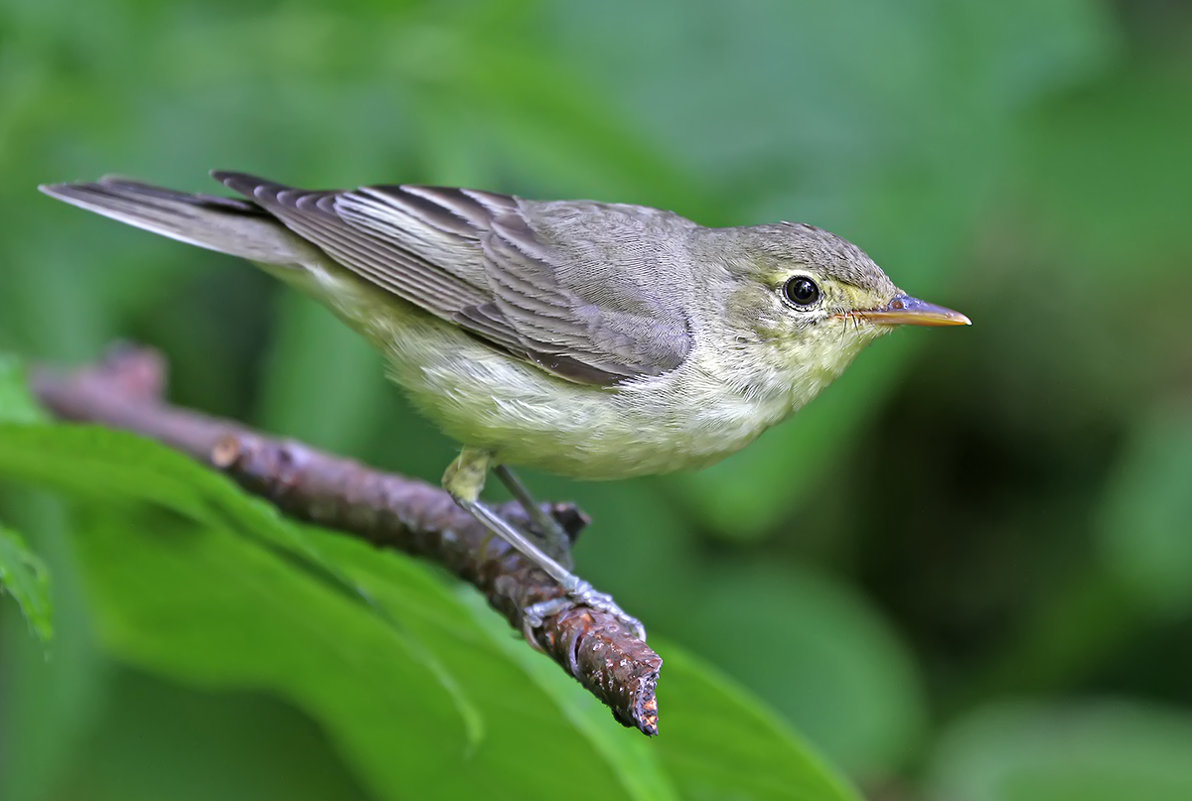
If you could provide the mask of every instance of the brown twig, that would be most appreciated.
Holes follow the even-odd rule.
[[[657,706],[654,690],[662,660],[622,622],[608,613],[580,606],[548,618],[537,628],[530,628],[522,612],[527,606],[563,596],[562,589],[518,552],[492,536],[442,490],[425,483],[382,472],[298,443],[266,436],[237,424],[164,403],[166,364],[159,354],[149,349],[122,347],[113,349],[104,361],[69,373],[41,368],[33,374],[33,389],[49,410],[62,419],[100,423],[152,437],[225,473],[249,491],[271,500],[287,515],[356,536],[384,548],[393,548],[438,562],[479,589],[497,611],[611,709],[617,720],[650,735],[657,733]],[[588,521],[572,504],[554,504],[547,508],[573,539]],[[515,523],[526,523],[524,512],[512,503],[499,510]]]

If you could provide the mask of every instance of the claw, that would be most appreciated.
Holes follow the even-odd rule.
[[[545,619],[582,606],[611,615],[633,630],[638,639],[646,642],[646,631],[642,623],[622,610],[608,594],[597,591],[587,581],[579,580],[568,591],[567,595],[531,605],[522,610],[524,625],[531,629],[539,628]]]

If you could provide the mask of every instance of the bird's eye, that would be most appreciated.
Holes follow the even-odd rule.
[[[799,306],[809,306],[815,303],[820,297],[820,289],[814,281],[804,276],[791,277],[785,284],[783,290],[785,297],[792,303]]]

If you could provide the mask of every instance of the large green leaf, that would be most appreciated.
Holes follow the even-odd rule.
[[[127,433],[92,426],[32,425],[22,426],[0,425],[0,472],[95,497],[152,502],[214,527],[226,527],[243,537],[288,554],[340,592],[351,594],[362,605],[378,613],[365,593],[339,576],[335,566],[322,560],[300,529],[283,520],[272,506],[244,494],[226,478],[158,444]],[[420,662],[439,675],[440,684],[451,693],[471,738],[477,736],[479,724],[468,701],[430,657],[408,641],[408,660]],[[398,625],[388,626],[395,637],[406,640]]]
[[[669,641],[654,644],[667,658],[660,684],[661,734],[647,744],[639,739],[594,743],[603,753],[625,765],[632,765],[637,781],[658,787],[663,774],[674,784],[665,797],[675,793],[682,799],[788,799],[856,801],[857,795],[833,773],[808,745],[775,715],[716,669]],[[567,678],[508,637],[497,641],[506,653],[525,667],[532,679],[551,695],[564,700],[570,695]],[[583,728],[597,726],[605,713],[593,699],[568,705],[570,719]],[[485,619],[492,614],[473,604],[476,613]]]
[[[857,801],[857,796],[821,760],[772,713],[722,675],[676,648],[668,648],[667,675],[659,697],[667,712],[668,737],[660,736],[660,757],[688,800],[737,798],[812,801],[823,799]]]
[[[98,510],[88,512],[94,523],[80,531],[79,547],[96,601],[101,635],[116,653],[138,665],[211,688],[269,689],[293,701],[326,726],[362,779],[384,797],[398,797],[397,787],[431,787],[439,774],[456,771],[486,738],[469,738],[452,696],[425,663],[425,643],[402,635],[349,599],[294,569],[285,561],[228,531],[152,519],[103,518]]]
[[[671,782],[652,757],[654,743],[616,724],[607,710],[543,655],[535,653],[468,589],[461,589],[466,602],[424,567],[396,554],[379,554],[371,547],[343,537],[329,537],[321,540],[326,552],[388,609],[414,611],[402,615],[402,622],[458,676],[481,709],[487,734],[481,746],[449,776],[442,777],[436,791],[446,798],[460,797],[487,783],[536,796],[558,794],[586,798],[612,792],[634,799],[673,799]],[[535,775],[534,764],[556,766],[544,775]],[[426,602],[424,598],[436,599],[438,609]]]

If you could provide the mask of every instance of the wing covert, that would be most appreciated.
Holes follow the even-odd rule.
[[[247,175],[221,172],[212,174],[225,185],[248,198],[359,277],[463,329],[493,347],[576,383],[608,385],[643,375],[656,375],[680,366],[692,345],[686,318],[677,307],[650,301],[651,292],[635,292],[649,277],[650,263],[629,246],[629,258],[616,259],[616,238],[594,253],[583,253],[586,235],[571,243],[557,225],[532,217],[533,206],[511,196],[465,189],[416,186],[373,186],[347,191],[311,191],[295,189]],[[583,203],[575,205],[575,216],[589,214],[598,239],[603,204]],[[615,207],[621,215],[633,207]]]

